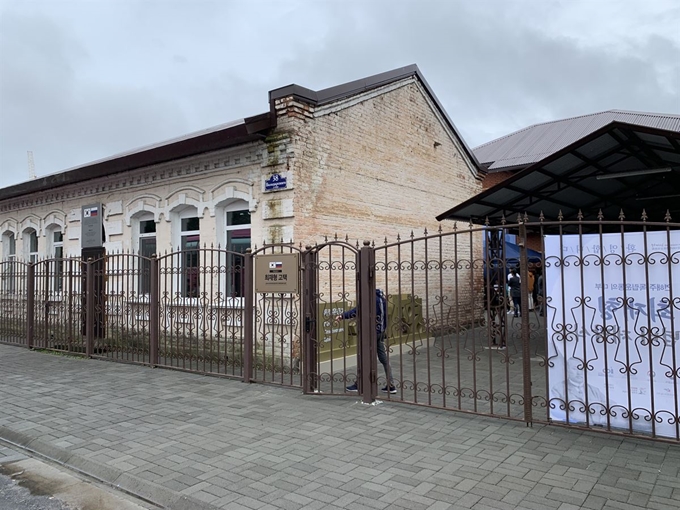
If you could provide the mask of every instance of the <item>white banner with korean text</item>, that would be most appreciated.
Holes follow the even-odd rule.
[[[632,232],[631,233],[545,236],[546,315],[548,339],[548,389],[551,420],[606,427],[679,439],[680,377],[680,231]]]

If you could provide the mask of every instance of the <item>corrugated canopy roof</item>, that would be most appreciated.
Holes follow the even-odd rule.
[[[623,209],[627,219],[638,220],[644,208],[650,221],[663,221],[667,209],[676,220],[680,217],[680,126],[673,130],[647,127],[614,121],[510,177],[504,181],[438,216],[438,220],[451,219],[496,225],[507,221],[514,221],[518,214],[527,214],[530,221],[537,221],[542,213],[547,220],[556,220],[560,214],[566,219],[576,219],[580,210],[585,220],[595,220],[601,210],[606,219],[616,220]]]
[[[680,131],[680,115],[649,113],[612,110],[597,113],[533,125],[477,147],[473,151],[479,162],[488,168],[489,172],[522,168],[542,160],[614,121],[646,127],[663,129],[671,131]]]

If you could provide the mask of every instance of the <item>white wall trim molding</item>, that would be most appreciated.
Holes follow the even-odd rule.
[[[125,215],[124,220],[126,225],[130,227],[132,222],[132,218],[139,214],[141,212],[148,212],[153,214],[154,220],[156,223],[160,222],[160,218],[161,210],[160,205],[161,199],[158,195],[147,193],[136,197],[128,202],[125,206]],[[148,198],[156,204],[154,205],[150,205],[145,202]]]
[[[256,165],[259,169],[263,159],[262,142],[258,141],[235,147],[189,157],[156,165],[128,171],[123,173],[93,180],[86,184],[75,184],[62,187],[57,191],[42,192],[34,196],[29,195],[7,200],[0,204],[0,212],[25,209],[76,198],[94,196],[124,190],[131,194],[134,189],[148,186],[161,181],[165,183],[169,181],[180,182],[188,178],[195,182],[197,173],[201,178],[236,169]],[[105,201],[102,196],[101,201]]]
[[[208,206],[210,216],[214,217],[217,209],[235,200],[242,200],[248,203],[249,212],[254,213],[257,209],[259,201],[253,197],[253,191],[254,185],[252,181],[243,179],[236,179],[232,178],[212,188],[210,192],[210,201],[205,204]]]

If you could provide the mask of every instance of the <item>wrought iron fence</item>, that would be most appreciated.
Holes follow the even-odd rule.
[[[158,332],[158,350],[156,365],[241,378],[243,374],[244,347],[243,342],[245,269],[245,255],[217,248],[205,248],[200,249],[179,251],[164,255],[151,262],[150,275],[158,275],[156,281],[151,282],[151,292],[158,294],[159,300],[151,299],[155,307],[149,313],[154,317],[158,317],[159,321],[155,326]]]
[[[644,210],[640,221],[628,221],[621,215],[618,221],[607,221],[600,215],[598,221],[541,221],[525,224],[541,236],[545,258],[541,267],[544,277],[546,350],[541,359],[545,367],[545,385],[543,395],[535,394],[531,400],[538,409],[535,419],[547,422],[558,422],[581,427],[680,440],[680,245],[680,224],[672,223],[668,213],[664,222],[649,222]]]
[[[28,304],[33,326],[33,347],[65,352],[85,354],[83,301],[84,293],[83,263],[78,258],[52,258],[38,261],[31,266],[26,286],[32,290],[31,294],[32,305]]]
[[[253,258],[259,255],[302,253],[301,247],[283,243],[264,247],[249,254],[248,273],[247,277],[248,285],[247,296],[254,301],[246,306],[246,310],[252,310],[252,316],[248,313],[246,321],[250,320],[252,328],[249,332],[246,351],[253,354],[247,368],[252,381],[298,387],[302,387],[302,303],[300,294],[286,292],[276,293],[254,293],[253,286],[254,272],[252,262]],[[294,277],[301,279],[301,272]]]
[[[305,266],[306,277],[305,290],[307,294],[305,320],[307,339],[307,348],[306,391],[328,395],[344,395],[354,392],[347,390],[358,384],[357,373],[360,346],[358,320],[358,315],[346,319],[336,320],[338,315],[358,309],[357,301],[359,293],[357,276],[358,268],[359,246],[338,238],[331,240],[326,239],[321,244],[307,247]]]
[[[304,248],[282,243],[243,253],[205,247],[148,257],[132,254],[109,254],[98,260],[53,259],[27,264],[14,260],[0,263],[0,341],[109,359],[226,376],[249,381],[299,387],[309,394],[336,395],[360,394],[367,403],[376,398],[534,422],[542,422],[680,441],[680,223],[649,221],[645,216],[639,221],[616,220],[574,221],[519,218],[517,222],[441,230],[377,245],[352,243],[337,238]],[[299,292],[254,292],[255,260],[259,255],[299,253]],[[528,245],[536,247],[538,256],[529,257]]]
[[[33,289],[28,288],[29,281],[34,280],[29,277],[29,272],[33,270],[32,265],[11,259],[0,263],[0,339],[4,342],[18,345],[22,345],[26,343],[29,318],[28,308],[29,296],[33,295]]]
[[[507,300],[503,292],[495,316],[498,324],[488,321],[484,297],[484,274],[488,263],[483,248],[484,237],[488,229],[481,227],[415,236],[375,248],[376,286],[384,288],[388,301],[387,351],[395,393],[383,392],[386,398],[417,404],[523,419],[524,407],[522,349],[518,320],[508,319],[505,307]],[[379,386],[389,389],[386,370]],[[496,265],[505,267],[505,261],[499,260]]]

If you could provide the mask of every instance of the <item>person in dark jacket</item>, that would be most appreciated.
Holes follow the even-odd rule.
[[[540,317],[545,315],[545,302],[543,284],[543,271],[538,275],[536,287],[537,293],[537,298],[536,302],[538,305]]]
[[[376,309],[376,325],[377,347],[377,355],[380,362],[384,368],[387,384],[382,389],[383,392],[388,392],[393,394],[397,393],[393,380],[385,343],[387,326],[387,302],[385,296],[380,289],[376,289],[375,303]],[[335,317],[336,322],[345,319],[355,318],[357,314],[357,308],[355,307]],[[357,382],[347,387],[347,391],[353,392],[358,391]]]
[[[514,268],[510,270],[510,274],[508,278],[508,285],[511,297],[513,301],[514,311],[514,317],[519,317],[521,314],[521,283],[519,275],[518,276],[517,272]]]

